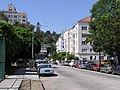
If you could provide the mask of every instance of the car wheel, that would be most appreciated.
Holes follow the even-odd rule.
[[[115,73],[116,72],[112,71],[112,74],[115,75]]]
[[[99,71],[102,73],[102,70]]]
[[[109,74],[109,71],[107,69],[106,73]]]

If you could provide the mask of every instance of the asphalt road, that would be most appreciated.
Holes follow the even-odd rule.
[[[80,69],[70,67],[66,66],[54,66],[55,71],[55,75],[53,76],[41,76],[41,79],[44,86],[45,90],[120,90],[120,76],[116,75],[109,74],[103,73],[92,71]]]

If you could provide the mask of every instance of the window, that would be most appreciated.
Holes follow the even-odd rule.
[[[86,41],[82,41],[82,45],[87,45],[87,42]]]
[[[81,50],[83,51],[81,52],[87,52],[87,49],[85,48]]]
[[[88,34],[82,34],[82,37],[87,37]]]
[[[92,56],[90,56],[90,60],[92,60]]]
[[[73,47],[73,51],[75,51],[75,47]]]
[[[90,42],[90,46],[91,45],[94,43]]]
[[[90,47],[90,52],[92,52],[92,49]]]
[[[76,39],[77,37],[77,32],[76,34]]]
[[[82,30],[87,30],[87,26],[82,26]]]
[[[26,18],[24,15],[23,18]]]
[[[76,29],[77,31],[77,26]]]
[[[17,19],[14,19],[14,22],[17,22]]]
[[[9,11],[12,11],[12,9],[9,9]]]
[[[88,59],[84,58],[83,57],[83,61],[86,61]]]
[[[22,20],[22,22],[25,22],[25,20]]]
[[[14,18],[17,18],[17,15],[14,15]]]

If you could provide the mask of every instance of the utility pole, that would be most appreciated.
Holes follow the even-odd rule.
[[[34,30],[32,33],[32,60],[34,57]],[[36,27],[35,26],[35,28],[36,28]]]

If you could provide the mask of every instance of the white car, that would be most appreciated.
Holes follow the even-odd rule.
[[[70,62],[69,65],[71,67],[75,66],[74,65],[74,62]]]
[[[52,66],[49,64],[40,64],[39,67],[39,74],[42,75],[49,75],[47,74],[52,75],[54,74],[54,70]]]

